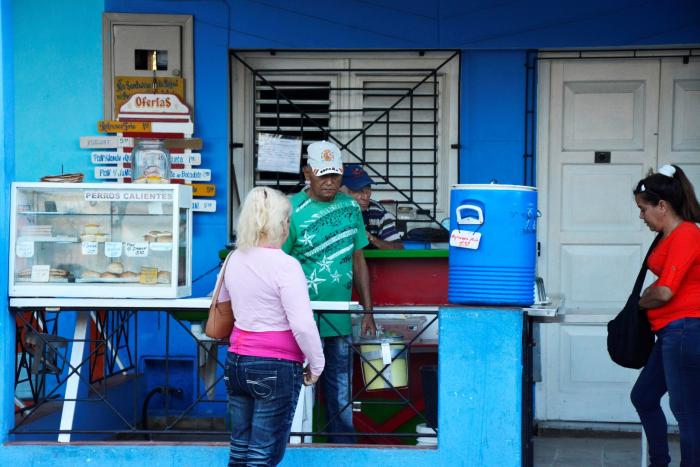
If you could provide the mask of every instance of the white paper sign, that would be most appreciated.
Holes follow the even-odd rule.
[[[450,241],[450,245],[454,247],[460,248],[473,249],[478,249],[481,237],[481,233],[477,232],[468,231],[460,230],[455,230],[451,232]]]
[[[22,240],[18,240],[16,246],[16,256],[20,258],[30,258],[34,256],[34,241],[24,239]]]
[[[105,256],[110,258],[114,258],[122,256],[122,242],[105,242]]]
[[[48,282],[50,277],[50,265],[33,265],[31,273],[31,282]]]
[[[93,242],[89,241],[87,242],[82,242],[81,246],[82,254],[85,255],[97,255],[98,251],[98,243],[93,241]]]
[[[382,360],[384,365],[390,365],[391,363],[391,347],[389,342],[382,342],[381,344],[381,348]]]
[[[125,253],[127,257],[148,257],[148,242],[125,242]]]
[[[298,174],[300,171],[301,149],[302,145],[300,139],[284,137],[277,135],[260,133],[258,137],[258,152],[257,171],[266,171],[292,173]]]

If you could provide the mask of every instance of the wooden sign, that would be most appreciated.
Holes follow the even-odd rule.
[[[97,131],[103,133],[114,133],[137,132],[151,132],[151,122],[131,122],[133,121],[124,122],[109,120],[99,120],[97,127]]]
[[[189,117],[190,111],[188,107],[174,94],[139,93],[131,96],[123,105],[119,107],[119,116],[127,115],[136,117],[139,114],[166,114]]]
[[[202,149],[202,142],[201,138],[184,138],[180,139],[163,139],[166,148],[171,149]]]
[[[111,136],[80,136],[80,148],[95,149],[109,149],[116,148],[133,147],[134,143],[134,138],[129,137]]]
[[[187,181],[207,181],[211,180],[211,169],[171,169],[171,179],[181,179]]]
[[[114,166],[109,166],[107,167],[95,167],[95,170],[94,174],[96,179],[114,179],[131,177],[131,169],[126,168],[122,168]]]
[[[192,199],[192,212],[216,212],[216,200],[206,200]]]
[[[160,77],[156,78],[156,88],[153,87],[153,77],[116,76],[114,80],[115,109],[120,109],[123,104],[128,101],[132,95],[141,93],[164,94],[173,94],[177,96],[184,102],[185,100],[185,79],[178,77]]]
[[[80,148],[89,149],[101,149],[130,148],[134,146],[135,142],[135,138],[131,137],[109,136],[84,136],[80,138]],[[162,139],[167,149],[202,149],[202,140],[199,138],[170,138],[168,139]]]
[[[94,164],[107,164],[130,163],[131,159],[130,153],[123,153],[103,151],[91,152],[91,162]]]
[[[214,184],[194,183],[191,185],[193,190],[192,196],[208,197],[214,197],[216,194],[216,187]]]
[[[189,122],[161,122],[139,121],[121,121],[103,120],[98,122],[98,132],[107,133],[168,133],[191,134],[193,131],[193,124]]]

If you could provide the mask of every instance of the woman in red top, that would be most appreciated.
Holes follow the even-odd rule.
[[[661,397],[668,391],[671,410],[679,424],[682,467],[700,467],[700,230],[695,223],[700,222],[700,207],[691,184],[682,170],[674,165],[665,165],[656,173],[640,181],[634,191],[635,199],[640,211],[640,217],[651,230],[662,234],[662,239],[651,253],[647,263],[649,268],[658,278],[642,295],[639,305],[646,310],[652,328],[657,338],[647,364],[642,370],[631,392],[631,398],[647,435],[651,466],[667,466],[670,462],[667,438],[667,422],[660,405]]]

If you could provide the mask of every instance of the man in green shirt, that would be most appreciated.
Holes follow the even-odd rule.
[[[303,171],[309,186],[292,197],[292,213],[290,221],[289,236],[282,249],[299,261],[307,278],[309,294],[312,301],[350,301],[353,283],[358,291],[361,304],[366,311],[372,310],[368,271],[362,250],[368,243],[361,211],[355,200],[350,196],[339,192],[342,179],[343,167],[340,149],[332,143],[321,141],[307,146],[308,164]],[[319,327],[324,347],[326,365],[321,380],[328,421],[326,431],[333,433],[353,433],[351,396],[352,388],[352,356],[350,345],[352,330],[350,314],[324,314],[319,317]],[[376,328],[372,314],[364,314],[362,320],[361,333],[374,335]],[[354,443],[354,437],[350,435],[330,435],[328,441],[340,443]]]

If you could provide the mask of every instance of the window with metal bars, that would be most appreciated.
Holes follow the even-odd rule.
[[[306,146],[314,141],[329,140],[340,146],[346,163],[360,163],[374,180],[372,199],[386,202],[385,206],[395,210],[405,206],[417,217],[415,226],[432,226],[448,215],[449,186],[457,181],[458,103],[459,54],[454,52],[313,52],[274,52],[247,51],[232,53],[233,162],[236,186],[246,189],[259,185],[274,186],[287,193],[297,192],[304,184],[301,168],[305,165]],[[257,171],[257,140],[261,133],[299,138],[303,142],[299,174]],[[235,218],[236,200],[232,204]]]
[[[265,83],[258,79],[255,88],[255,147],[254,154],[258,155],[257,136],[261,133],[272,134],[302,139],[302,154],[306,154],[305,147],[313,142],[327,139],[330,126],[330,97],[331,87],[330,82],[318,81],[278,81],[273,78]],[[276,187],[286,192],[291,192],[302,180],[301,175],[278,172],[258,171],[256,162],[255,185],[267,185]],[[304,157],[299,167],[300,173],[305,163]]]

